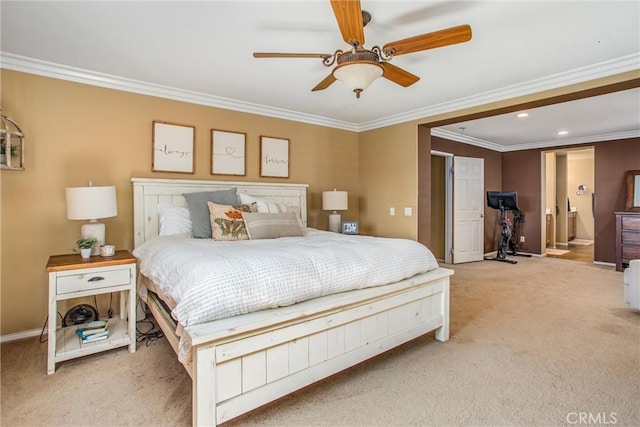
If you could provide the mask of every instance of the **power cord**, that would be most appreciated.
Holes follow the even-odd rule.
[[[44,343],[48,341],[48,338],[43,340],[44,333],[46,329],[48,322],[48,315],[47,317],[46,315],[45,320],[39,339],[40,344],[41,343]],[[60,318],[62,322],[63,318],[60,312],[57,312],[57,313]]]
[[[145,346],[149,346],[154,342],[164,337],[164,334],[161,329],[155,330],[155,325],[145,309],[140,300],[138,303],[142,309],[144,313],[145,317],[143,319],[136,321],[136,329],[137,335],[136,340],[138,343],[145,342]],[[148,329],[141,331],[138,326],[142,324],[149,324]]]

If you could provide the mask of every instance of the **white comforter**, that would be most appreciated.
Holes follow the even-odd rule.
[[[423,245],[411,240],[344,235],[311,229],[304,229],[304,237],[238,241],[216,241],[205,239],[192,239],[185,236],[165,236],[152,239],[134,250],[134,254],[138,259],[140,272],[153,281],[162,294],[170,298],[175,304],[172,314],[183,327],[279,306],[283,306],[334,293],[391,283],[437,268],[437,262],[431,252]]]

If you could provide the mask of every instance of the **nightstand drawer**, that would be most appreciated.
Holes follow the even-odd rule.
[[[94,290],[106,287],[122,285],[127,285],[131,282],[130,271],[127,267],[127,269],[121,269],[91,273],[84,273],[65,276],[58,276],[57,281],[57,294],[63,294],[81,291]]]

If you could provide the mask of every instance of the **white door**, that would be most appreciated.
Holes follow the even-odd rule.
[[[484,159],[453,156],[453,192],[454,196],[453,211],[453,237],[452,262],[455,264],[482,260],[484,252],[483,246],[484,238]]]

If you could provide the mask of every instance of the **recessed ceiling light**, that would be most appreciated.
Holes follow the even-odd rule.
[[[519,114],[518,112],[517,117],[520,118],[528,117],[528,113],[524,112],[520,113]]]
[[[564,136],[568,134],[568,131],[562,130],[564,131],[559,131],[558,134],[560,136]]]

